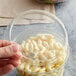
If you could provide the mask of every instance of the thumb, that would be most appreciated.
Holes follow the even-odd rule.
[[[0,58],[3,58],[12,56],[16,54],[19,50],[19,45],[15,44],[13,44],[5,47],[1,47],[0,50]]]

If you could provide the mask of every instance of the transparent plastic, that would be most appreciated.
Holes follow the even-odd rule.
[[[38,34],[52,34],[55,38],[55,39],[61,43],[64,47],[66,51],[67,56],[66,57],[65,61],[64,62],[60,67],[55,70],[51,70],[50,72],[44,73],[35,73],[29,72],[25,70],[20,70],[19,68],[17,69],[18,71],[19,76],[61,76],[63,75],[63,71],[65,63],[68,57],[68,37],[67,32],[64,25],[61,21],[60,19],[59,19],[54,15],[46,11],[40,10],[28,10],[30,11],[26,11],[21,14],[14,19],[11,23],[10,26],[8,26],[6,31],[8,32],[5,32],[5,38],[11,41],[14,41],[18,43],[19,44],[23,43],[21,42],[26,40],[30,37],[35,36]],[[26,58],[26,55],[23,54],[23,57]],[[27,57],[28,60],[31,60],[29,59],[31,58]],[[9,36],[8,34],[9,32]]]

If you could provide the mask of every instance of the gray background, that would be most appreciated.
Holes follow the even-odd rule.
[[[55,5],[56,9],[56,13],[57,17],[59,17],[65,25],[68,32],[69,39],[70,49],[70,55],[69,59],[65,68],[64,76],[76,76],[76,0],[67,0],[63,3],[60,3]],[[3,38],[5,27],[0,27],[0,39],[4,39]],[[6,76],[17,76],[15,74],[15,70],[13,71],[8,75]]]

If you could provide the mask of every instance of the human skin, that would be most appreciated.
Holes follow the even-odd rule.
[[[10,42],[6,40],[0,40],[0,76],[2,76],[10,72],[16,67],[20,64],[20,61],[22,57],[20,50],[21,51],[20,47],[17,43],[13,42]]]

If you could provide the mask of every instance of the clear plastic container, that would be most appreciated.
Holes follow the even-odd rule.
[[[11,23],[10,26],[8,26],[6,31],[8,32],[5,32],[5,38],[11,41],[14,41],[18,43],[19,44],[21,44],[23,40],[27,40],[29,37],[36,36],[38,34],[52,34],[55,38],[55,39],[61,43],[64,47],[66,52],[66,57],[64,62],[61,66],[56,69],[52,70],[51,71],[46,73],[47,72],[41,73],[35,73],[29,72],[23,69],[22,70],[18,68],[17,67],[18,73],[18,75],[21,76],[63,76],[63,72],[65,63],[68,57],[68,39],[67,32],[64,25],[61,21],[60,19],[59,19],[54,15],[46,11],[40,10],[28,10],[30,11],[26,11],[21,14],[14,19]],[[28,57],[27,59],[29,60],[30,58]],[[22,55],[25,57],[27,56]],[[8,34],[9,32],[9,36]]]

